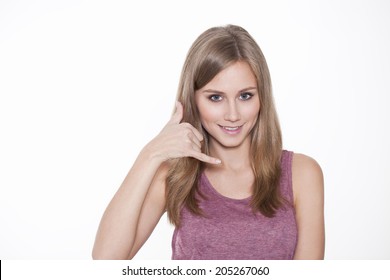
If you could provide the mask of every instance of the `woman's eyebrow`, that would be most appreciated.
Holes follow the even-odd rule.
[[[244,92],[249,90],[253,90],[253,89],[257,90],[257,87],[253,86],[252,87],[248,87],[241,90],[238,92]]]
[[[219,94],[224,94],[224,92],[218,90],[210,89],[206,89],[201,92],[204,92]],[[247,87],[243,89],[242,89],[238,92],[244,92],[250,90],[256,89],[257,91],[257,87],[251,86],[252,87]]]
[[[220,94],[224,94],[224,92],[212,89],[206,89],[201,92],[204,92],[213,93]]]

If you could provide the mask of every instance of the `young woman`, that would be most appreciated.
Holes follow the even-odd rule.
[[[324,196],[322,171],[316,161],[307,156],[282,150],[281,133],[272,97],[270,76],[266,61],[259,47],[247,31],[238,26],[229,25],[209,29],[199,36],[190,49],[183,68],[179,86],[175,112],[160,134],[145,146],[104,213],[97,234],[93,251],[93,259],[131,259],[149,237],[165,210],[170,221],[176,226],[172,242],[172,259],[322,259],[324,255]]]

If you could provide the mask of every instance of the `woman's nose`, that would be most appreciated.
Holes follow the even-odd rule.
[[[225,120],[228,121],[235,122],[239,120],[240,120],[240,115],[238,107],[235,101],[230,101],[232,102],[228,102],[225,114]]]

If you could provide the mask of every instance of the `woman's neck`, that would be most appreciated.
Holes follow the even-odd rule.
[[[246,170],[251,167],[250,152],[250,145],[249,141],[243,143],[239,146],[231,148],[222,146],[222,145],[211,142],[209,146],[210,155],[219,159],[223,162],[219,165],[215,165],[216,168],[221,169],[232,171],[239,171],[244,169]]]

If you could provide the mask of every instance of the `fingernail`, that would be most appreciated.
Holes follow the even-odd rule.
[[[221,164],[221,160],[217,159],[215,161],[217,164]]]

